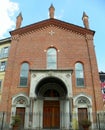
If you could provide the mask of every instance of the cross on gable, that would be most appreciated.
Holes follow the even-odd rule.
[[[52,36],[55,32],[51,30],[51,31],[48,33]]]

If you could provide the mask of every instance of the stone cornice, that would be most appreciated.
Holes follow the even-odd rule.
[[[63,21],[51,18],[50,19],[44,20],[30,25],[20,28],[10,32],[10,33],[12,36],[15,35],[19,34],[19,35],[23,34],[27,32],[35,31],[36,30],[40,30],[45,28],[49,26],[54,26],[58,27],[62,29],[69,30],[83,35],[90,34],[90,35],[94,35],[95,31],[84,28],[79,26],[68,23]]]
[[[63,71],[67,72],[68,72],[68,71],[72,73],[73,71],[73,69],[30,69],[30,72],[39,72],[37,73],[42,72],[65,72]]]

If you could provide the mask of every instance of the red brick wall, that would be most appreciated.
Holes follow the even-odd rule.
[[[74,96],[81,92],[85,93],[90,96],[91,96],[93,103],[93,111],[100,110],[101,110],[103,106],[102,101],[102,95],[101,95],[99,79],[97,66],[95,53],[94,51],[94,47],[92,37],[94,36],[88,36],[90,35],[85,36],[77,33],[52,26],[47,27],[47,28],[35,31],[29,33],[29,32],[22,35],[13,36],[10,53],[8,61],[7,71],[6,72],[4,86],[1,105],[3,106],[1,107],[0,105],[0,110],[10,111],[11,109],[11,102],[12,96],[16,95],[18,93],[23,92],[27,94],[28,96],[30,87],[30,83],[29,83],[27,88],[19,88],[19,80],[21,63],[25,61],[29,62],[30,68],[39,69],[46,69],[46,52],[47,48],[54,46],[58,51],[57,52],[57,68],[60,69],[64,69],[71,68],[74,70],[75,63],[78,61],[82,62],[84,66],[85,86],[85,88],[78,88],[76,87],[75,78],[75,73],[73,70],[72,78],[73,94]],[[51,30],[55,32],[53,33],[55,34],[51,35],[49,33]]]

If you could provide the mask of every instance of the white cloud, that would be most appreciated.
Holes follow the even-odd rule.
[[[13,15],[14,17],[15,12],[19,10],[19,6],[18,3],[14,2],[13,2],[10,0],[0,0],[0,38],[3,38],[5,34],[15,26],[15,21],[12,20]]]
[[[55,17],[58,19],[62,19],[62,18],[64,15],[64,9],[63,9],[59,12],[61,13],[57,16]]]

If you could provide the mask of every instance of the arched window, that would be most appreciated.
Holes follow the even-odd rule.
[[[78,63],[75,64],[75,68],[76,80],[76,85],[82,87],[84,86],[84,76],[83,65],[82,64],[78,62]]]
[[[55,48],[49,48],[47,51],[47,69],[56,69],[57,67],[57,53]]]
[[[26,88],[28,81],[28,77],[29,67],[28,63],[24,63],[21,65],[20,78],[20,86],[23,86],[21,87],[25,86]]]

